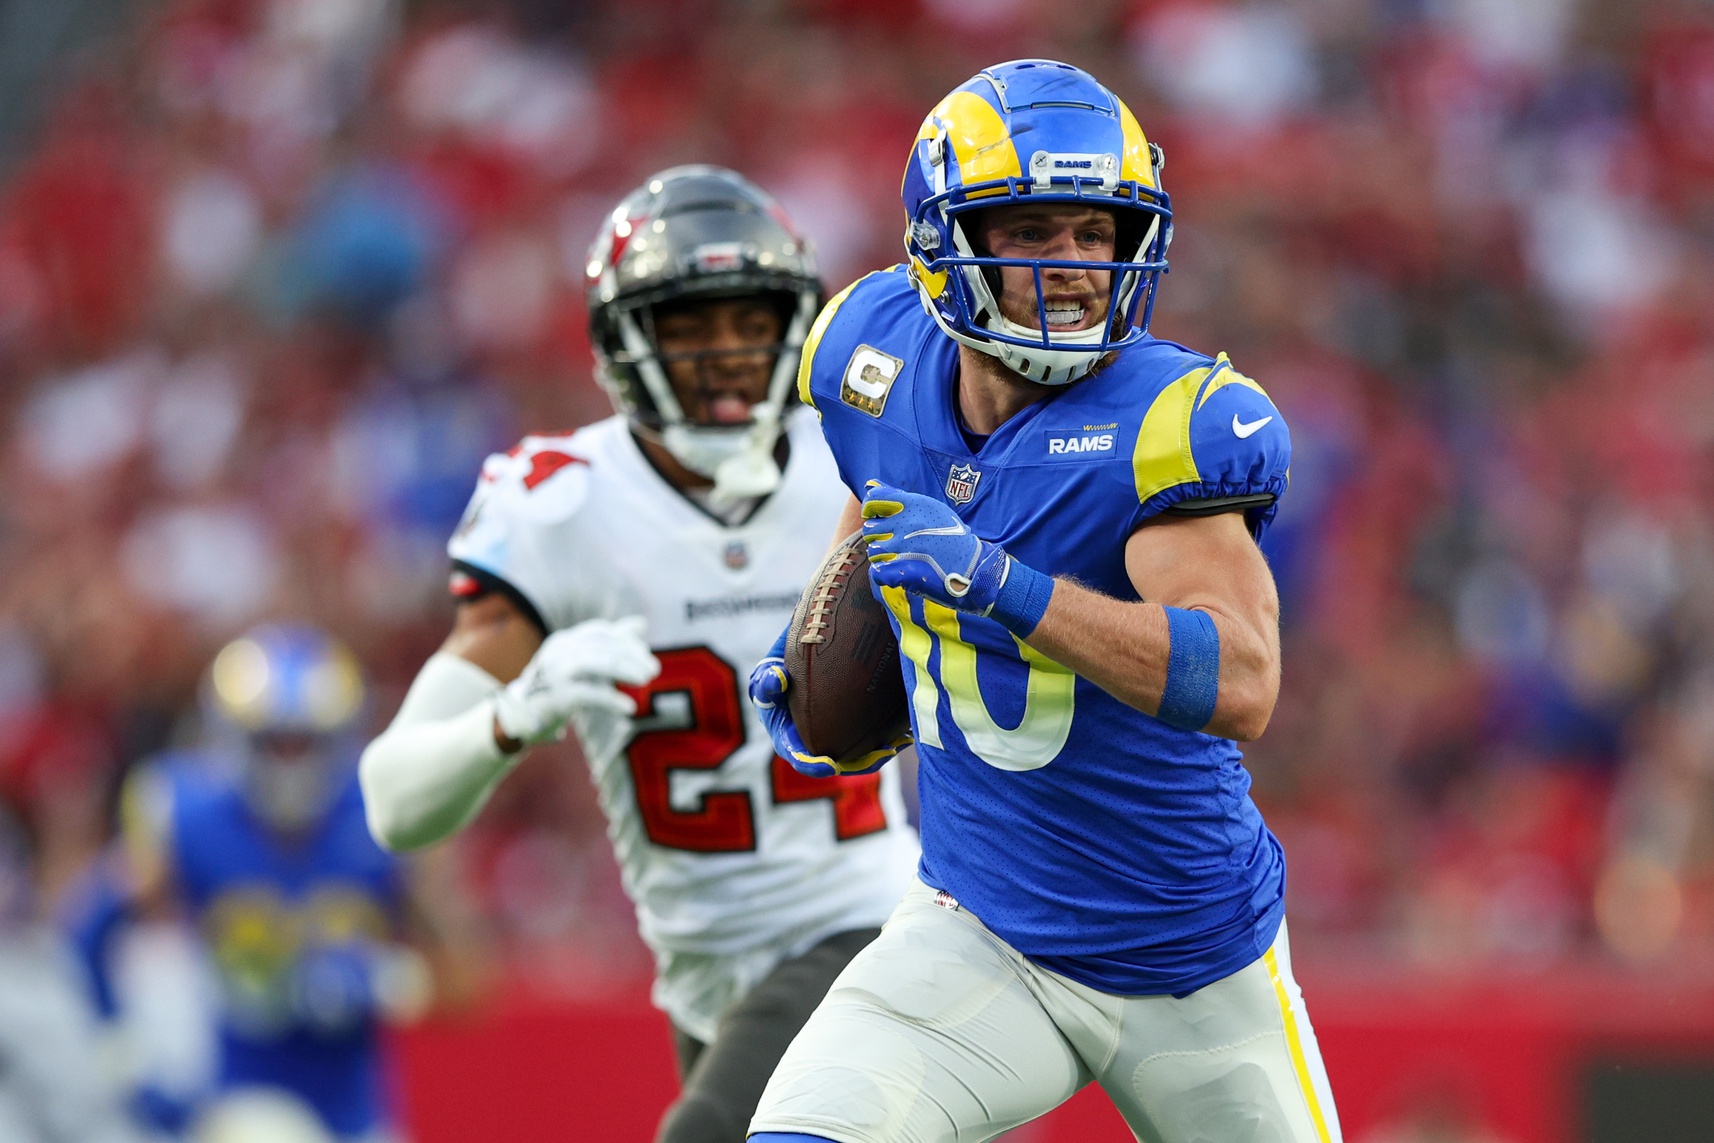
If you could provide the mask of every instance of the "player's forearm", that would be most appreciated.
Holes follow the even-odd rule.
[[[455,833],[476,816],[502,778],[515,766],[519,756],[502,752],[495,740],[492,697],[499,687],[498,681],[476,666],[443,652],[431,658],[418,676],[392,724],[364,750],[359,769],[369,827],[378,842],[396,852],[423,847]]]
[[[1089,680],[1127,704],[1152,715],[1158,715],[1169,680],[1171,633],[1166,609],[1158,602],[1122,602],[1065,579],[1058,579],[1046,611],[1027,640],[1029,645]],[[1279,691],[1278,647],[1249,623],[1210,600],[1184,600],[1178,606],[1206,613],[1213,621],[1219,639],[1218,686],[1212,717],[1202,729],[1207,733],[1245,742],[1260,736],[1270,718]]]
[[[849,497],[841,513],[835,528],[833,537],[828,547],[829,553],[852,534],[860,529],[863,521],[861,501],[854,495]]]

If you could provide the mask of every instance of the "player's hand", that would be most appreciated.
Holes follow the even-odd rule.
[[[871,581],[879,585],[900,587],[963,611],[988,616],[1007,577],[1010,559],[1001,547],[978,538],[950,507],[939,500],[872,481],[867,488],[862,509],[864,534],[867,538]]]
[[[757,664],[749,678],[749,694],[778,754],[801,773],[814,777],[867,774],[878,770],[910,743],[910,736],[906,734],[896,741],[860,757],[841,763],[829,756],[810,752],[803,742],[790,715],[786,695],[791,683],[784,666],[783,653],[785,637],[783,633],[770,655]]]
[[[640,615],[616,620],[590,620],[549,635],[518,677],[505,687],[495,699],[495,722],[503,735],[526,745],[560,739],[573,715],[603,715],[627,719],[637,711],[633,699],[617,690],[615,684],[643,685],[658,676],[661,666],[644,641],[645,621]]]

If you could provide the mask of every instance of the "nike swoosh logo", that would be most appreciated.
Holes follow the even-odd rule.
[[[1241,422],[1235,413],[1232,423],[1232,430],[1239,439],[1246,439],[1274,419],[1272,415],[1267,416],[1250,423]]]

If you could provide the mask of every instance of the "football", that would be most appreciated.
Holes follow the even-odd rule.
[[[807,749],[844,762],[880,747],[908,729],[907,697],[898,655],[898,644],[885,607],[871,592],[864,538],[860,531],[840,542],[830,553],[807,586],[794,611],[787,638],[785,665],[791,684],[787,694],[789,711]]]

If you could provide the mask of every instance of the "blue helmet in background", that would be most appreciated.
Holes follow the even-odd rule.
[[[1171,205],[1160,184],[1163,153],[1147,139],[1126,105],[1084,70],[1051,60],[1018,60],[984,69],[941,101],[923,122],[905,171],[901,195],[909,218],[906,240],[909,273],[928,312],[954,340],[991,355],[1027,379],[1049,385],[1065,384],[1085,376],[1106,353],[1144,339],[1171,233]],[[994,258],[972,242],[967,215],[990,207],[1026,203],[1076,203],[1112,211],[1118,227],[1114,262]],[[1040,272],[1057,267],[1112,272],[1107,321],[1091,330],[1056,333],[1049,330]],[[1034,271],[1040,327],[1034,328],[1011,321],[1000,310],[996,289],[1001,267],[1020,266]]]
[[[318,820],[340,791],[342,778],[354,760],[366,692],[358,661],[341,643],[314,627],[280,624],[257,627],[225,646],[212,662],[205,689],[204,704],[215,740],[236,755],[240,778],[253,808],[271,824],[286,831],[306,828]]]

